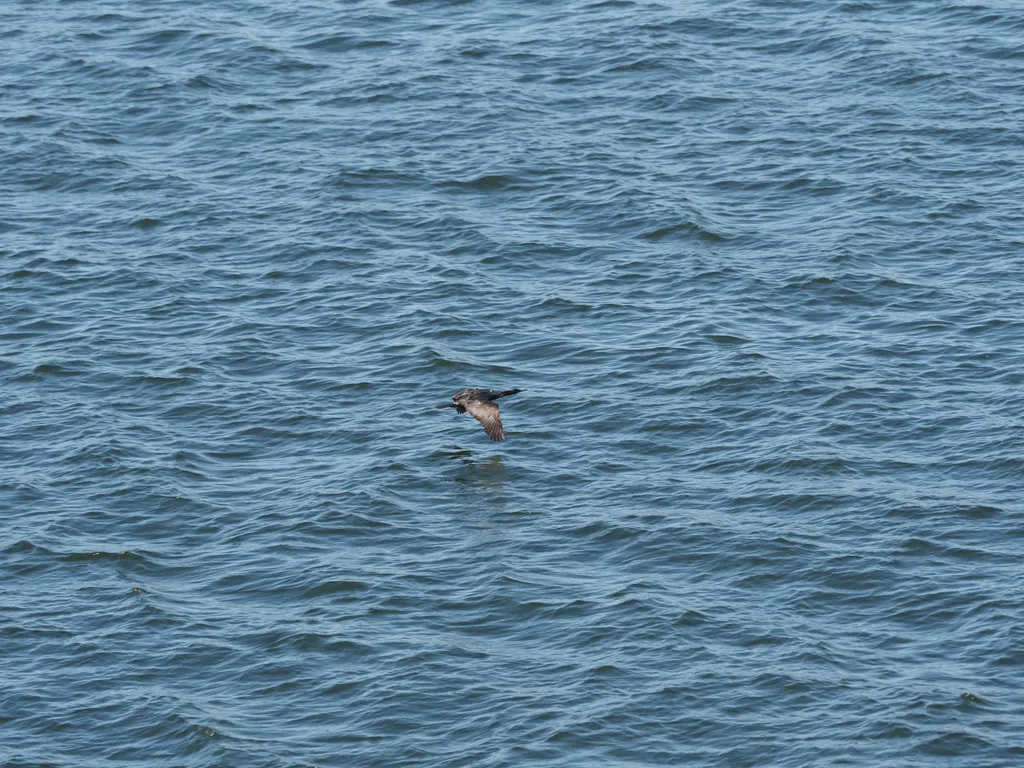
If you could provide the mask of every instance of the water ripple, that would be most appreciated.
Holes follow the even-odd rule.
[[[287,6],[225,1],[187,10],[162,0],[141,8],[117,2],[8,6],[3,17],[0,218],[0,468],[0,651],[5,661],[0,752],[11,766],[147,761],[159,765],[1014,765],[1021,761],[1020,498],[1024,454],[1019,124],[1023,14],[1006,4],[809,2],[767,5],[580,0],[549,7],[421,0]],[[491,446],[473,419],[431,407],[469,385],[528,389],[501,405],[508,442]]]

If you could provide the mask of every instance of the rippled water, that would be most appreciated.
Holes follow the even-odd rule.
[[[0,8],[0,724],[0,764],[25,765],[296,766],[724,765],[1013,766],[1024,760],[1022,581],[1024,430],[1024,216],[1021,212],[1024,8],[1013,2],[468,2],[80,2],[11,2]],[[501,403],[508,442],[491,444],[474,420],[432,408],[464,386],[529,389]]]

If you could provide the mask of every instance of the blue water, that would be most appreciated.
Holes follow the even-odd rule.
[[[22,1],[0,5],[0,758],[2,766],[1011,766],[1024,764],[1024,213],[1024,7],[1014,2],[509,2]],[[465,386],[528,389],[501,402],[507,442],[492,444],[471,417],[432,408]]]

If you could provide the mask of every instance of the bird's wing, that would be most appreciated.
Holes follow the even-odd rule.
[[[466,410],[481,423],[485,431],[492,440],[497,441],[506,440],[502,427],[498,406],[494,403],[477,400],[472,400],[465,404]]]

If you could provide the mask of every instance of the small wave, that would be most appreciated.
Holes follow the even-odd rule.
[[[150,563],[149,559],[143,555],[130,551],[102,551],[80,552],[66,554],[60,557],[64,562],[85,562],[108,561],[143,563]]]
[[[641,238],[652,241],[659,241],[672,236],[694,236],[703,241],[714,243],[726,242],[727,238],[717,233],[713,232],[694,222],[687,220],[680,223],[664,227],[644,233]]]
[[[439,189],[450,189],[458,191],[491,192],[525,189],[529,187],[514,177],[505,175],[486,175],[467,181],[448,181],[438,184]]]

